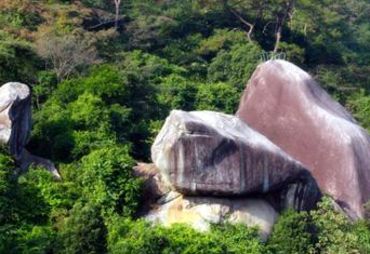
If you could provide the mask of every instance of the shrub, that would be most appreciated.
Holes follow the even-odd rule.
[[[308,213],[306,212],[297,212],[292,210],[288,210],[283,213],[279,218],[276,224],[274,225],[272,233],[267,243],[268,248],[271,253],[282,253],[280,254],[289,253],[308,253],[313,250],[313,245],[315,241],[313,233],[313,226]]]
[[[347,103],[351,110],[354,114],[355,118],[360,122],[360,124],[370,132],[370,97],[369,95],[365,95],[365,91],[361,91],[350,96],[348,103]]]
[[[211,84],[208,83],[199,85],[198,91],[196,97],[196,106],[197,110],[208,110],[226,112],[224,113],[233,114],[236,110],[238,105],[240,94],[237,88],[227,83],[223,83],[219,83]]]
[[[150,254],[169,253],[198,253],[211,254],[232,253],[239,254],[249,253],[253,254],[258,253],[264,253],[264,248],[258,237],[257,230],[247,228],[243,225],[234,225],[214,226],[211,231],[202,233],[184,225],[178,224],[168,228],[150,225],[149,223],[141,220],[137,221],[123,220],[117,217],[110,222],[108,240],[109,251],[112,253],[118,253],[122,254],[127,253],[133,254],[146,253]]]
[[[106,240],[107,230],[105,226],[103,218],[100,213],[101,207],[91,203],[84,204],[78,201],[72,209],[68,218],[66,218],[62,226],[58,235],[58,240],[56,244],[56,252],[69,254],[76,253],[106,253]]]
[[[208,79],[213,82],[217,82],[221,81],[229,83],[236,87],[240,92],[244,87],[244,86],[259,62],[259,58],[261,51],[260,47],[256,44],[250,43],[244,44],[237,44],[232,46],[230,50],[223,50],[219,51],[215,58],[213,58],[211,63],[208,69]]]
[[[317,238],[317,242],[315,244],[315,250],[320,253],[353,253],[359,250],[358,240],[357,236],[353,233],[353,226],[345,215],[337,211],[333,207],[332,201],[329,197],[324,197],[318,205],[318,209],[311,212],[312,219],[316,229]]]
[[[157,96],[161,111],[163,111],[162,116],[166,117],[171,109],[179,109],[187,111],[194,110],[197,91],[197,84],[181,76],[173,74],[162,79],[162,81],[159,86],[159,91]]]
[[[103,208],[105,212],[115,212],[126,215],[131,215],[135,212],[138,205],[138,201],[140,196],[141,182],[140,180],[133,177],[132,170],[135,163],[129,154],[129,150],[127,147],[113,146],[96,150],[81,159],[81,164],[79,182],[84,196],[94,204],[96,204]]]

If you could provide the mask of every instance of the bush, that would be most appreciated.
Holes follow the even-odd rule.
[[[21,228],[16,230],[16,240],[12,243],[13,247],[10,247],[14,253],[31,254],[48,253],[52,252],[54,246],[53,244],[55,240],[55,233],[50,226],[37,226],[23,225]]]
[[[56,252],[59,253],[71,254],[78,253],[106,253],[106,240],[107,230],[105,226],[103,218],[100,213],[101,207],[90,203],[83,204],[79,201],[72,209],[68,218],[66,218],[62,226],[58,235],[58,240],[56,244]]]
[[[264,248],[258,237],[257,230],[247,228],[243,225],[238,225],[234,226],[230,225],[218,226],[213,227],[211,231],[204,233],[199,232],[187,226],[179,224],[175,225],[170,228],[166,228],[161,226],[153,226],[141,220],[137,221],[123,220],[119,218],[114,218],[110,224],[109,229],[108,241],[109,251],[112,253],[118,253],[122,254],[127,253],[133,254],[146,253],[150,254],[169,253],[218,253],[241,253],[264,253]]]
[[[290,44],[285,42],[281,42],[279,46],[280,48],[280,50],[278,51],[284,52],[286,55],[287,60],[301,67],[304,62],[305,58],[305,52],[304,48],[302,48],[295,44]]]
[[[317,238],[317,242],[315,244],[315,250],[320,253],[354,253],[359,251],[359,247],[358,240],[357,236],[353,233],[353,226],[345,215],[337,211],[333,207],[332,200],[325,196],[319,204],[317,210],[311,212],[312,219],[316,229]]]
[[[13,176],[12,175],[12,168],[15,166],[10,156],[0,153],[0,226],[12,220],[12,215],[10,214],[12,209],[12,190],[16,184]]]
[[[130,157],[128,148],[126,147],[113,146],[108,148],[102,148],[94,151],[81,159],[79,182],[81,187],[83,196],[93,203],[103,208],[104,212],[114,212],[125,215],[131,215],[135,212],[138,205],[138,201],[140,196],[141,180],[134,178],[132,172],[133,167],[135,164],[134,160]]]
[[[238,89],[239,93],[243,89],[247,81],[248,80],[258,64],[261,51],[260,47],[256,44],[250,43],[244,44],[237,44],[232,46],[230,50],[223,50],[219,51],[215,58],[213,58],[211,63],[208,69],[208,79],[213,82],[220,82],[218,81],[226,82],[231,84]]]
[[[237,88],[227,83],[221,83],[209,84],[208,83],[199,85],[198,90],[196,97],[196,106],[197,110],[206,110],[219,111],[230,114],[234,114],[237,108],[240,98],[240,94]]]
[[[357,119],[362,126],[370,132],[370,97],[369,95],[365,95],[364,91],[361,91],[350,96],[348,101],[347,104],[353,113],[355,118]]]
[[[35,80],[35,74],[39,68],[40,64],[40,60],[32,49],[31,45],[27,42],[23,40],[13,38],[12,36],[0,30],[0,84],[12,81],[17,81],[25,83],[29,83]]]
[[[54,217],[59,215],[59,213],[63,213],[67,210],[71,209],[81,194],[73,187],[71,182],[65,179],[62,181],[57,181],[53,178],[52,174],[43,168],[30,168],[28,172],[19,179],[25,182],[31,183],[39,190],[41,195],[45,201],[51,209],[50,217]]]
[[[235,45],[248,44],[248,40],[243,31],[239,30],[216,29],[213,35],[201,41],[198,50],[197,48],[197,53],[198,53],[206,57],[209,56],[214,57],[221,50],[229,50]]]
[[[279,218],[275,225],[274,225],[272,233],[267,243],[268,248],[271,253],[308,253],[313,250],[313,245],[315,241],[312,222],[310,220],[309,214],[306,212],[297,212],[292,210],[288,210],[283,213]]]
[[[358,242],[358,248],[360,253],[370,253],[370,221],[365,221],[361,220],[355,223],[353,231],[357,238]]]
[[[157,96],[162,112],[161,116],[166,117],[170,110],[177,109],[185,110],[186,111],[190,111],[195,109],[195,103],[197,91],[197,84],[181,76],[173,74],[163,78],[159,86],[159,91]]]

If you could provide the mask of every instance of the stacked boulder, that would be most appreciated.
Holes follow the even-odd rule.
[[[24,84],[16,82],[9,82],[0,87],[0,144],[7,146],[10,154],[14,159],[18,167],[24,172],[31,165],[41,166],[44,167],[52,173],[56,178],[60,178],[57,170],[52,162],[43,158],[30,154],[25,148],[29,138],[31,130],[31,93],[29,87]]]
[[[165,224],[173,222],[189,222],[195,227],[201,229],[208,229],[209,223],[236,222],[259,226],[262,230],[263,237],[268,234],[277,216],[276,210],[280,210],[290,207],[299,210],[308,210],[313,208],[320,197],[320,191],[309,171],[262,135],[252,129],[237,117],[209,111],[188,112],[173,110],[165,122],[152,147],[152,158],[162,177],[161,182],[171,190],[182,194],[176,195],[171,192],[170,198],[166,197],[163,205],[148,216],[151,220],[157,220]]]
[[[201,230],[209,229],[210,223],[243,223],[247,225],[260,227],[262,236],[267,237],[280,211],[289,208],[300,210],[308,210],[313,209],[323,193],[331,195],[334,199],[351,218],[363,217],[363,206],[370,198],[370,138],[366,131],[362,129],[345,109],[336,102],[305,72],[291,63],[279,60],[262,63],[254,73],[245,90],[236,116],[208,111],[198,111],[188,112],[173,110],[166,120],[152,147],[151,185],[157,194],[153,200],[158,200],[146,217],[149,220],[168,225],[178,222],[185,222]]]
[[[308,73],[289,62],[279,60],[266,62],[258,67],[252,76],[243,94],[237,114],[240,118],[257,131],[264,135],[294,158],[302,163],[312,174],[323,192],[329,194],[345,211],[351,218],[362,218],[364,214],[363,205],[370,200],[370,137],[366,130],[360,127],[346,109],[330,97],[314,80]]]

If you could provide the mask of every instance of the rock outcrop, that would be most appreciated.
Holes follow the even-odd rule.
[[[139,163],[133,168],[134,176],[139,177],[143,180],[142,197],[142,202],[139,214],[144,214],[148,212],[155,205],[158,200],[166,195],[171,191],[171,187],[165,184],[163,178],[158,169],[154,164],[150,163],[151,164],[145,163]]]
[[[277,212],[274,209],[269,203],[261,199],[235,199],[208,197],[185,197],[181,195],[171,201],[161,206],[157,209],[152,210],[146,217],[147,220],[167,226],[169,226],[175,223],[185,223],[200,231],[205,231],[209,229],[211,224],[234,223],[240,223],[252,227],[258,227],[262,238],[265,240],[271,232],[272,227],[278,216]]]
[[[175,110],[170,114],[152,146],[152,158],[154,163],[159,169],[167,185],[172,186],[174,190],[187,195],[234,196],[241,196],[271,193],[278,193],[277,207],[292,207],[298,210],[305,210],[313,208],[320,195],[317,185],[308,171],[298,162],[292,158],[262,135],[252,129],[237,117],[209,111],[187,112]]]
[[[25,149],[25,145],[27,144],[31,129],[31,93],[29,87],[25,84],[14,82],[9,82],[0,87],[0,144],[7,145],[10,153],[21,170],[25,170],[32,164],[43,166],[51,172],[55,177],[60,178],[58,172],[53,163],[48,160],[42,158],[31,154]]]
[[[12,83],[7,83],[0,87],[0,142],[3,144],[8,144],[10,152],[15,159],[18,160],[22,157],[23,150],[28,140],[31,129],[31,94],[28,86],[20,83],[10,82]]]
[[[331,99],[329,95],[316,83],[310,75],[291,63],[285,61],[277,60],[267,62],[260,65],[253,74],[245,90],[238,110],[237,115],[250,126],[265,136],[291,156],[302,163],[312,174],[318,183],[322,191],[331,195],[351,217],[363,217],[363,204],[370,200],[370,138],[367,132],[359,126],[349,113],[338,103]],[[250,133],[247,129],[245,133]]]

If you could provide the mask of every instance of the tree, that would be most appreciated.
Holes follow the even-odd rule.
[[[227,9],[242,23],[248,27],[247,31],[246,31],[249,42],[252,42],[252,33],[253,33],[258,22],[260,22],[263,18],[265,10],[268,6],[267,5],[268,0],[258,1],[249,1],[251,0],[245,1],[228,1],[233,3],[226,5]],[[247,13],[251,20],[250,22],[248,21],[244,18],[242,12],[243,13]],[[241,9],[242,13],[237,10],[237,8]],[[225,3],[228,0],[224,0]]]
[[[230,16],[236,18],[242,25],[244,31],[245,29],[246,36],[249,42],[253,42],[253,36],[252,36],[255,31],[256,25],[263,19],[266,8],[268,8],[268,0],[259,1],[247,0],[212,0],[208,1],[201,1],[201,7],[208,9],[215,9],[221,7],[222,11],[232,15]]]
[[[273,51],[275,53],[278,51],[280,42],[282,37],[283,26],[285,25],[287,18],[291,18],[294,8],[295,0],[284,0],[281,4],[280,9],[279,7],[275,14],[276,19],[275,28],[275,43]]]
[[[14,81],[18,81],[26,83],[29,83],[35,80],[35,74],[39,68],[40,60],[41,60],[33,50],[31,44],[23,39],[17,38],[1,30],[0,31],[0,84],[7,82]]]
[[[97,62],[97,52],[95,46],[94,47],[95,40],[84,34],[69,34],[62,36],[58,36],[50,32],[38,40],[36,45],[38,54],[49,62],[59,81],[66,79],[80,68],[85,67]]]
[[[119,15],[121,0],[114,0],[115,8],[115,27],[117,30],[118,26],[119,19]]]

